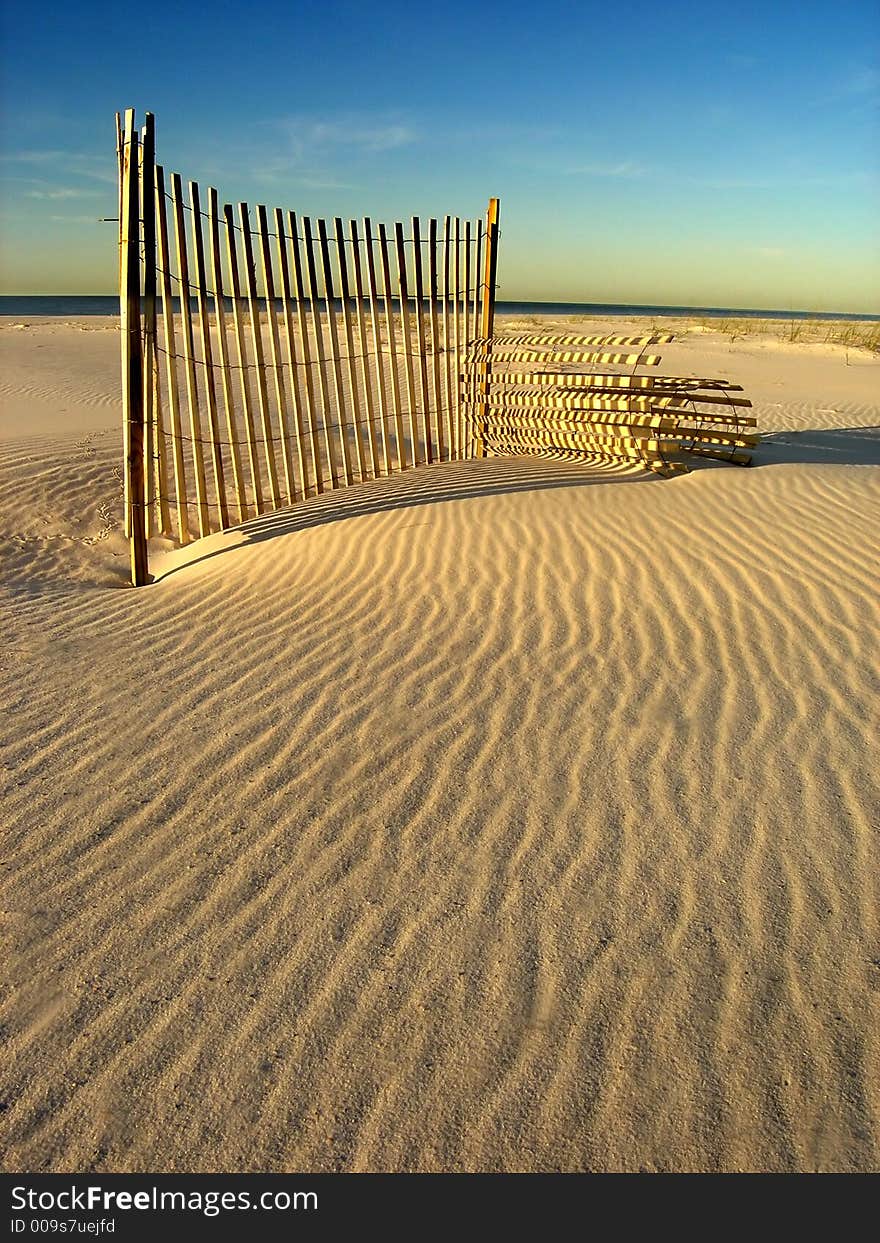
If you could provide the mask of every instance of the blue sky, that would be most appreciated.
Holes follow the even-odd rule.
[[[128,106],[156,113],[158,153],[166,168],[218,188],[222,199],[291,207],[304,214],[396,220],[412,215],[481,215],[490,194],[502,198],[501,298],[633,302],[880,312],[880,125],[880,24],[874,2],[725,4],[508,4],[292,3],[55,3],[36,6],[6,6],[3,31],[2,120],[2,293],[113,293],[116,267],[114,226],[94,222],[116,212],[113,113]]]

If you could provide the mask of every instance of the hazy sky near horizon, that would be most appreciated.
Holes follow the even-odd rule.
[[[116,215],[114,112],[130,106],[156,114],[158,156],[167,169],[219,189],[222,200],[285,206],[304,214],[398,220],[412,216],[481,215],[490,194],[501,197],[500,298],[880,312],[880,54],[880,21],[875,0],[740,3],[526,4],[518,2],[420,6],[398,3],[172,3],[162,0],[136,5],[51,0],[41,5],[5,7],[2,49],[2,293],[113,293],[116,274],[115,227],[96,218]]]

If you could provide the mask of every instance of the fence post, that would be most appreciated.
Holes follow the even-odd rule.
[[[479,405],[473,456],[480,458],[485,457],[485,446],[486,420],[488,407],[485,400],[488,396],[488,376],[490,368],[491,352],[490,340],[494,329],[495,298],[498,246],[499,198],[490,198],[488,206],[486,221],[486,241],[480,338],[485,342],[484,358],[480,366],[481,381],[479,387],[480,396],[484,399]]]
[[[143,369],[140,306],[140,212],[138,134],[134,127],[134,111],[126,110],[123,140],[120,245],[120,311],[123,414],[125,500],[130,534],[131,580],[135,587],[149,582],[144,477],[144,410]]]

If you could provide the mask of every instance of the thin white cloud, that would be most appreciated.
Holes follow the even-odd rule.
[[[31,190],[26,192],[26,197],[42,200],[62,200],[86,197],[92,197],[95,192],[71,187],[59,187],[45,190]]]
[[[328,148],[348,148],[373,153],[396,149],[414,143],[418,137],[416,130],[410,125],[394,119],[375,119],[371,121],[348,116],[326,119],[295,116],[280,119],[280,126],[288,141],[292,157],[303,160]]]
[[[647,171],[644,167],[631,161],[610,163],[590,163],[574,166],[566,170],[568,175],[580,175],[609,178],[634,178],[644,176]]]
[[[80,152],[57,150],[29,150],[4,152],[0,158],[6,164],[45,168],[80,177],[116,185],[115,155],[106,159]]]

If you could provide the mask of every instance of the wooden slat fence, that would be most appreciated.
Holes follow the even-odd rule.
[[[491,200],[486,220],[435,219],[374,225],[372,221],[316,220],[245,203],[221,205],[216,188],[201,188],[156,164],[153,116],[148,113],[139,134],[131,110],[117,126],[120,178],[120,250],[126,527],[132,546],[132,582],[148,582],[148,538],[170,535],[182,543],[329,490],[469,453],[458,388],[468,345],[491,319],[495,296],[498,200]]]

